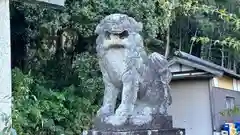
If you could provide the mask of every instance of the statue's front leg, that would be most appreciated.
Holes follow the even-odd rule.
[[[102,107],[98,110],[97,115],[97,116],[102,117],[106,117],[114,114],[115,106],[116,106],[116,102],[119,91],[119,89],[111,82],[107,73],[107,72],[104,71],[106,70],[102,70],[103,76],[103,80],[105,87],[104,95],[103,99],[103,103]]]
[[[138,90],[139,88],[137,74],[134,74],[137,72],[129,71],[122,76],[123,87],[122,92],[122,96],[121,103],[117,109],[116,112],[116,114],[121,114],[119,115],[127,114],[131,113],[133,111],[135,103],[136,103]]]
[[[99,110],[97,114],[100,117],[104,117],[109,116],[114,114],[114,110],[116,105],[117,96],[119,92],[119,91],[114,85],[109,82],[106,84],[105,85],[105,89],[104,93],[103,104],[101,108]],[[106,86],[107,84],[107,88]]]
[[[108,122],[114,125],[119,125],[123,124],[127,120],[129,116],[133,111],[137,99],[138,85],[137,74],[134,74],[137,72],[127,71],[122,77],[123,87],[122,92],[122,96],[121,103],[118,108],[117,108],[114,116],[110,117],[109,118]]]

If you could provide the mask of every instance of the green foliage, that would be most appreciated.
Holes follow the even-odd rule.
[[[102,92],[102,82],[98,67],[97,66],[96,57],[88,53],[84,53],[77,56],[72,69],[75,72],[69,78],[73,77],[76,83],[74,84],[59,87],[58,89],[54,88],[55,84],[58,80],[51,80],[49,76],[44,76],[40,73],[36,74],[30,72],[27,74],[23,74],[21,70],[17,69],[13,69],[12,73],[13,75],[13,94],[14,98],[13,119],[13,127],[17,130],[18,134],[22,135],[43,134],[59,134],[64,133],[68,135],[75,134],[80,134],[83,129],[89,128],[91,124],[92,118],[99,107],[100,99]],[[58,73],[54,74],[57,75]]]
[[[220,112],[221,117],[222,116],[226,116],[230,117],[239,115],[240,114],[240,110],[239,107],[235,106],[233,107],[235,108],[223,110],[224,111]]]
[[[224,39],[220,40],[213,40],[207,37],[192,37],[192,42],[201,42],[201,44],[206,44],[210,43],[215,44],[213,45],[220,44],[222,46],[230,47],[230,48],[234,49],[238,52],[240,52],[240,40],[237,39],[232,37],[228,37]]]

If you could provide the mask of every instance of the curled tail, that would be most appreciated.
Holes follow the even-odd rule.
[[[167,109],[169,105],[170,106],[172,102],[172,98],[170,92],[170,88],[169,84],[171,80],[172,76],[170,69],[168,67],[168,62],[164,56],[158,53],[154,52],[149,57],[149,68],[153,69],[154,74],[155,74],[159,76],[155,78],[157,81],[161,81],[159,83],[164,86],[161,87],[164,89],[164,97],[163,101],[160,106],[160,112],[163,114],[167,113]]]
[[[167,84],[169,84],[171,80],[172,76],[171,72],[168,67],[168,62],[164,56],[158,53],[155,52],[153,53],[149,56],[150,66],[150,68],[155,70],[156,74],[160,75],[160,76],[162,83]]]

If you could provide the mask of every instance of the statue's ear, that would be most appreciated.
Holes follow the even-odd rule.
[[[99,24],[98,24],[94,32],[96,34],[100,34],[101,29],[101,25]]]
[[[129,20],[133,28],[136,32],[141,32],[143,28],[143,24],[141,22],[137,22],[134,18],[130,17],[129,16]]]

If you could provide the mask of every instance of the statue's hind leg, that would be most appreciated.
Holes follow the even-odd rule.
[[[163,85],[164,91],[164,99],[162,103],[160,104],[159,109],[160,114],[165,115],[167,115],[167,109],[172,102],[172,98],[170,94],[170,87],[168,85],[164,84],[163,83],[164,87]]]

